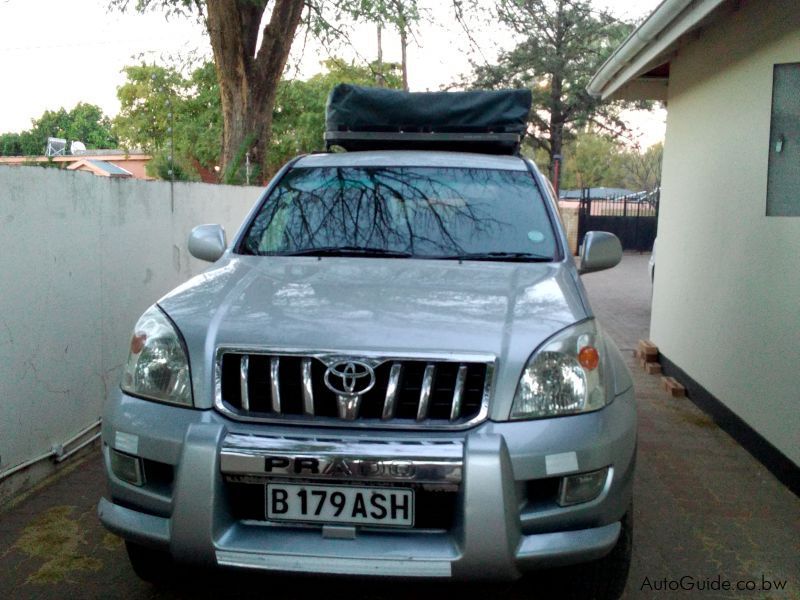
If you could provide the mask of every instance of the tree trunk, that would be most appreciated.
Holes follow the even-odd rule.
[[[561,60],[563,55],[564,33],[565,21],[564,16],[565,0],[558,0],[556,8],[556,19],[554,35],[554,47],[557,60],[551,73],[550,100],[549,104],[550,122],[549,126],[550,134],[550,150],[548,170],[551,182],[557,191],[560,187],[558,182],[553,180],[555,172],[555,156],[561,156],[563,140],[564,120],[563,90],[565,66]]]
[[[381,24],[377,24],[377,69],[376,82],[379,87],[386,87],[386,83],[383,71],[383,62],[382,39],[382,28]]]
[[[405,14],[403,4],[401,0],[394,0],[393,4],[396,12],[397,20],[397,27],[399,32],[401,45],[401,59],[402,81],[403,90],[407,92],[409,90],[408,81],[407,58],[407,45],[408,23]]]
[[[407,33],[405,23],[404,21],[400,29],[401,53],[402,75],[402,83],[404,91],[409,91],[408,81],[407,58]]]
[[[206,23],[211,42],[220,89],[223,121],[223,142],[221,156],[221,168],[224,182],[238,182],[246,154],[250,152],[250,162],[256,166],[255,178],[260,180],[266,160],[266,150],[271,131],[272,115],[278,83],[282,75],[305,4],[304,0],[274,0],[270,20],[264,28],[262,43],[257,47],[261,19],[269,0],[207,0],[207,12]]]
[[[555,157],[561,155],[563,142],[563,133],[564,123],[562,109],[561,99],[563,83],[560,77],[553,76],[551,82],[551,99],[549,108],[550,116],[549,130],[550,136],[549,159],[548,171],[551,182],[554,174]]]

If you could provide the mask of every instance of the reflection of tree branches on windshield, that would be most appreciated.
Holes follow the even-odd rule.
[[[402,238],[391,218],[388,206],[386,202],[372,201],[372,212],[373,216],[369,236],[365,242],[365,246],[372,246],[377,244],[372,243],[372,236],[377,235],[379,240],[387,247],[392,246],[389,237],[395,237],[398,242],[402,243]],[[365,197],[368,189],[377,192],[373,174],[369,171],[365,173],[372,184],[370,188],[363,187],[361,191],[361,198]]]
[[[341,187],[344,182],[341,176],[340,170],[325,169],[323,173],[333,172],[331,176],[323,181],[313,190],[297,189],[298,193],[293,199],[294,207],[302,217],[305,227],[303,228],[307,234],[307,242],[300,240],[293,239],[293,243],[286,247],[302,248],[304,243],[312,242],[315,238],[317,232],[332,218],[336,205],[332,203],[327,207],[327,213],[319,218],[317,228],[313,231],[307,226],[308,220],[305,216],[305,203],[323,206],[325,205],[324,193],[330,189],[335,182]],[[311,198],[304,198],[302,194],[307,194]],[[289,188],[296,189],[290,182]],[[321,193],[317,192],[321,189]]]
[[[388,199],[393,198],[402,211],[403,220],[408,237],[405,241],[405,250],[414,253],[417,241],[426,242],[435,247],[440,246],[440,240],[433,237],[420,235],[419,228],[414,228],[408,206],[413,198],[403,193],[402,187],[407,187],[404,180],[404,176],[399,175],[395,178],[400,184],[401,190],[390,187],[385,181],[381,181],[381,177],[388,177],[391,172],[387,170],[373,170],[366,172],[377,194],[385,200],[380,204],[390,207]],[[451,240],[457,246],[452,236],[443,224],[441,230],[442,235]],[[390,230],[401,239],[400,234],[392,223]],[[427,196],[421,190],[417,190],[419,196],[427,201]]]
[[[498,188],[506,186],[510,192],[519,189],[513,181],[504,181],[503,171],[455,168],[346,168],[298,169],[286,175],[275,192],[274,199],[265,205],[248,234],[245,244],[251,252],[268,254],[334,246],[378,248],[430,255],[436,253],[463,254],[465,243],[500,235],[503,229],[516,225],[497,219]]]
[[[358,177],[359,171],[352,169],[337,169],[338,186],[324,190],[321,201],[326,210],[320,221],[329,230],[327,238],[309,240],[312,246],[327,245],[332,233],[340,233],[346,236],[340,243],[348,246],[381,247],[388,249],[394,244],[402,244],[403,240],[392,221],[387,204],[379,195],[374,185],[367,185]],[[302,205],[298,210],[305,210]]]
[[[415,171],[402,172],[383,170],[377,174],[384,180],[378,184],[385,188],[401,202],[407,210],[407,199],[402,192],[406,189],[416,193],[416,198],[425,201],[429,212],[422,212],[420,219],[424,221],[427,216],[433,216],[439,232],[450,242],[450,246],[443,245],[439,240],[426,238],[433,245],[443,252],[460,254],[464,252],[462,246],[450,232],[438,208],[446,205],[433,199],[422,189],[422,185],[411,183],[418,179],[422,184],[427,183],[429,188],[437,192],[442,188],[451,192],[452,197],[464,201],[461,207],[450,204],[447,208],[452,210],[456,218],[452,224],[457,226],[459,221],[466,220],[472,225],[473,234],[468,237],[472,237],[477,233],[486,233],[490,224],[499,224],[499,221],[487,213],[484,217],[476,214],[475,207],[476,203],[464,197],[462,193],[444,179],[435,179],[429,175],[423,175]],[[412,245],[414,237],[421,237],[413,232],[408,219],[408,212],[406,209],[405,216],[408,223]],[[400,189],[392,188],[389,182],[396,183]],[[474,175],[476,171],[464,171],[464,174]]]

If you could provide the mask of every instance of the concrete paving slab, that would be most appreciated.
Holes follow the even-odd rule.
[[[648,375],[633,361],[632,349],[648,334],[650,294],[646,255],[627,255],[616,269],[584,276],[594,310],[623,351],[634,374],[639,410],[639,446],[635,496],[634,556],[625,598],[800,598],[800,501],[688,399],[673,399],[662,390],[659,376]],[[503,586],[445,586],[425,582],[393,583],[372,580],[265,576],[226,571],[211,572],[177,571],[173,585],[158,589],[138,580],[129,566],[122,543],[99,525],[94,508],[104,489],[102,466],[96,451],[61,476],[0,513],[0,598],[41,599],[68,598],[117,598],[154,599],[231,597],[236,598],[383,599],[439,596],[490,598],[502,596]],[[515,598],[558,598],[558,582],[544,578],[531,589],[516,591]],[[735,591],[712,589],[719,581],[756,589]],[[672,590],[681,583],[695,586],[691,591]],[[786,582],[783,591],[774,588],[781,580]]]

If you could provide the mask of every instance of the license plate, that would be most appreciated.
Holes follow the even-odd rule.
[[[336,486],[305,484],[277,484],[267,484],[266,503],[267,519],[277,521],[314,522],[389,526],[398,527],[412,527],[414,522],[414,493],[412,489],[377,487]]]

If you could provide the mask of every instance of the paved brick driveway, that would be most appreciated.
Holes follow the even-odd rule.
[[[639,405],[640,431],[636,493],[634,558],[626,598],[800,598],[800,500],[776,481],[765,469],[687,400],[673,400],[660,390],[659,379],[633,367]],[[122,542],[102,529],[95,516],[95,505],[103,490],[100,461],[95,455],[0,514],[0,598],[193,598],[220,597],[344,599],[429,597],[433,594],[494,598],[498,589],[476,586],[449,588],[418,582],[390,586],[373,581],[320,578],[281,578],[224,573],[177,572],[175,586],[159,590],[139,581],[128,566]],[[638,339],[648,336],[650,289],[646,268],[647,256],[627,255],[618,268],[584,277],[594,308],[633,366],[631,351]],[[684,583],[726,581],[757,586],[754,591],[657,592],[661,586],[685,577]],[[540,588],[520,597],[558,597],[550,581],[544,580]],[[763,580],[788,580],[785,592],[763,591]]]

